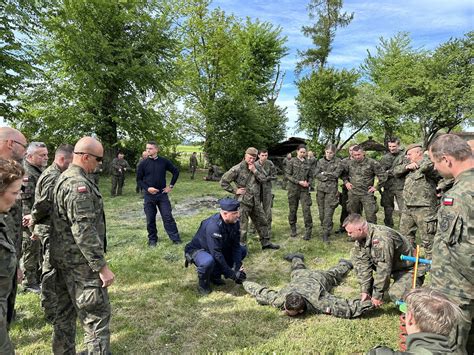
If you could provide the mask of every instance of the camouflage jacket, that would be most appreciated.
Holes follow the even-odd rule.
[[[331,160],[327,160],[326,158],[321,158],[317,163],[316,168],[314,172],[314,176],[318,181],[317,190],[326,192],[330,193],[332,192],[336,192],[338,188],[338,179],[341,174],[342,168],[342,161],[337,157],[335,157]]]
[[[380,300],[383,298],[385,292],[388,291],[392,274],[398,272],[411,270],[413,267],[413,262],[403,261],[399,259],[402,254],[412,256],[414,251],[410,242],[407,238],[391,228],[379,225],[368,223],[368,233],[367,238],[363,241],[356,241],[354,247],[352,256],[355,270],[360,284],[362,293],[367,293],[373,297]],[[376,271],[375,277],[372,271]]]
[[[246,188],[246,193],[235,197],[243,204],[249,206],[253,206],[256,204],[260,203],[261,183],[266,178],[263,172],[257,167],[254,174],[249,170],[247,164],[244,159],[243,161],[233,167],[223,175],[220,181],[221,187],[228,192],[236,194],[237,188]],[[234,181],[235,187],[232,184]]]
[[[345,174],[345,179],[344,183],[350,182],[353,186],[351,192],[356,195],[363,195],[368,194],[369,187],[374,186],[374,180],[377,175],[379,187],[384,186],[387,178],[386,174],[379,163],[373,159],[365,157],[362,161],[359,161],[351,159],[346,160],[344,166]]]
[[[389,348],[383,346],[375,348],[369,351],[366,355],[432,355],[451,354],[456,353],[456,346],[455,342],[450,340],[450,338],[442,335],[431,333],[420,332],[418,333],[413,333],[407,336],[406,341],[407,348],[405,352],[395,351]]]
[[[40,168],[35,166],[31,164],[25,160],[23,165],[25,169],[25,174],[23,178],[22,191],[22,196],[21,194],[22,202],[22,211],[23,215],[30,214],[35,200],[35,191],[37,182],[42,172]]]
[[[437,204],[436,186],[440,178],[439,174],[434,170],[433,164],[427,156],[425,155],[419,165],[418,169],[412,171],[405,168],[410,162],[405,158],[402,164],[398,164],[394,169],[395,175],[400,177],[405,176],[405,182],[403,192],[403,196],[406,207],[431,207],[435,208]]]
[[[106,237],[105,232],[105,220],[102,197],[97,187],[88,177],[86,172],[79,166],[72,164],[59,178],[53,192],[53,230],[50,238],[51,252],[51,262],[54,267],[73,268],[79,265],[88,264],[93,271],[97,272],[106,265],[105,254]]]
[[[49,236],[51,225],[51,218],[53,210],[53,191],[55,184],[61,173],[61,171],[57,165],[53,162],[41,175],[36,185],[35,196],[35,201],[31,212],[33,225],[34,225],[33,233],[42,238]]]
[[[474,260],[474,189],[474,167],[458,175],[452,188],[443,196],[438,214],[438,230],[433,243],[431,276],[432,286],[447,294],[466,300],[474,300],[474,274],[473,270]]]
[[[111,164],[111,169],[112,175],[116,176],[120,176],[125,174],[126,170],[130,170],[130,166],[128,162],[124,159],[114,158]]]
[[[287,164],[285,170],[285,177],[291,182],[290,186],[299,186],[299,181],[306,181],[311,184],[312,180],[312,174],[310,164],[307,159],[301,160],[294,156]]]
[[[318,163],[318,160],[314,157],[312,158],[307,158],[310,168],[311,176],[313,176],[315,174],[315,170]]]
[[[0,267],[2,278],[5,279],[0,281],[5,282],[5,281],[10,284],[12,283],[11,277],[12,278],[16,271],[18,260],[15,243],[13,236],[5,221],[6,217],[7,217],[5,213],[0,213]],[[0,284],[1,287],[7,287],[11,285]]]
[[[261,186],[263,190],[263,193],[268,192],[266,193],[271,192],[272,186],[272,181],[277,179],[277,171],[275,166],[273,162],[272,161],[267,159],[263,165],[258,160],[255,164],[258,169],[261,170],[265,177],[262,181]]]
[[[20,259],[22,255],[22,233],[23,229],[22,224],[22,199],[17,199],[14,205],[10,209],[6,215],[5,219],[5,223],[8,228],[12,233],[12,237],[14,245],[15,245],[16,253],[17,258]]]
[[[189,160],[190,169],[191,168],[195,168],[193,167],[197,168],[198,164],[198,161],[196,156],[192,155],[191,156]]]
[[[399,191],[403,190],[404,186],[405,179],[404,175],[399,177],[395,176],[393,170],[398,161],[402,161],[405,154],[403,151],[400,151],[396,154],[388,153],[384,155],[380,161],[381,168],[387,173],[387,180],[384,186],[384,190]]]

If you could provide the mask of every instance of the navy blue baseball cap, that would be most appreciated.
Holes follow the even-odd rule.
[[[237,211],[240,206],[240,202],[232,198],[227,198],[229,197],[225,198],[224,198],[219,201],[219,204],[222,210],[230,212]]]

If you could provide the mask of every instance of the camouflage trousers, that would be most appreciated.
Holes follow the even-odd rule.
[[[259,237],[262,246],[270,244],[270,237],[268,232],[268,228],[267,219],[264,211],[262,205],[256,201],[256,203],[252,206],[246,205],[241,203],[239,211],[240,211],[240,242],[246,245],[247,239],[247,234],[249,223],[249,217],[253,221]]]
[[[388,291],[388,295],[393,303],[399,300],[403,300],[406,293],[412,289],[413,283],[413,270],[403,270],[405,271],[400,271],[392,273],[391,278],[392,276],[393,282]],[[424,280],[424,276],[417,276],[416,287],[421,287]]]
[[[472,326],[474,323],[474,300],[458,297],[454,295],[445,293],[445,295],[453,302],[460,306],[463,316],[458,325],[456,329],[450,335],[451,339],[456,341],[459,347],[457,354],[474,354],[474,327]]]
[[[348,193],[348,202],[347,206],[349,213],[355,213],[362,214],[362,208],[365,212],[365,216],[368,222],[375,224],[377,223],[377,219],[376,215],[378,208],[376,200],[373,194],[369,193],[362,195],[355,194],[350,191]]]
[[[123,174],[121,175],[112,175],[111,196],[117,196],[122,195],[122,190],[124,185],[125,177]]]
[[[272,188],[263,188],[262,186],[261,193],[261,201],[263,210],[265,214],[267,220],[268,230],[268,234],[271,239],[272,223],[272,215],[273,199],[273,195],[271,189]]]
[[[395,198],[400,212],[405,208],[404,203],[403,194],[403,190],[392,190],[383,188],[384,190],[381,194],[381,204],[384,208],[384,224],[392,229],[394,225],[393,218],[394,208],[395,206],[394,204]]]
[[[0,248],[0,354],[13,355],[14,353],[14,348],[10,340],[8,333],[9,322],[12,321],[8,319],[10,303],[9,302],[9,298],[16,282],[15,283],[16,275],[16,267],[17,261],[14,253],[13,253],[2,246]]]
[[[310,193],[308,188],[304,188],[290,182],[288,188],[288,193],[289,213],[288,220],[290,225],[291,231],[291,236],[296,238],[296,234],[297,212],[299,203],[301,202],[302,209],[305,228],[305,238],[307,239],[311,238],[313,224],[311,212],[311,208],[312,202]]]
[[[101,287],[102,283],[97,272],[93,272],[87,264],[82,265],[77,265],[73,268],[57,268],[56,281],[55,286],[58,300],[57,307],[57,314],[54,322],[54,326],[52,346],[54,354],[75,354],[76,318],[78,317],[84,329],[85,334],[84,339],[89,354],[109,354],[110,350],[110,335],[109,326],[111,315],[111,309],[107,289]]]
[[[51,265],[50,261],[49,242],[49,236],[47,236],[42,239],[43,245],[43,259],[41,281],[41,306],[45,314],[45,317],[48,321],[53,322],[56,316],[57,300],[55,285],[56,279],[56,272],[55,268]]]
[[[41,273],[42,256],[41,249],[41,242],[39,239],[34,241],[30,239],[31,233],[32,232],[26,231],[23,232],[22,249],[22,256],[21,263],[24,274],[24,278],[22,283],[24,287],[38,286]]]
[[[431,207],[411,207],[407,206],[402,212],[400,223],[400,233],[406,236],[415,246],[416,242],[416,232],[418,230],[426,258],[431,260],[433,241],[436,233],[437,225],[437,213],[435,208]]]
[[[322,229],[323,235],[327,237],[331,234],[333,226],[333,218],[335,209],[338,205],[339,201],[337,188],[335,191],[328,192],[317,190],[317,200],[319,216],[320,221]]]

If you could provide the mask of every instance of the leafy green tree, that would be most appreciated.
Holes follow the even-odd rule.
[[[50,5],[41,18],[43,31],[39,46],[42,50],[39,63],[42,70],[36,81],[37,85],[33,91],[25,93],[24,101],[27,109],[19,122],[24,130],[33,136],[72,141],[81,135],[95,133],[104,144],[109,158],[113,155],[120,140],[141,141],[152,138],[167,139],[175,127],[169,123],[162,107],[171,86],[175,71],[174,60],[178,51],[177,41],[174,37],[169,10],[166,2],[156,1],[111,1],[63,0]]]

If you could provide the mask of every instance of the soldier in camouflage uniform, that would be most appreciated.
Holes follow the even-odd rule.
[[[339,204],[341,205],[340,226],[339,230],[336,231],[336,233],[345,233],[345,228],[344,230],[343,224],[345,220],[349,214],[347,207],[348,197],[348,191],[344,183],[341,186],[341,192],[339,196]],[[348,157],[343,158],[340,163],[342,170],[340,178],[344,181],[348,179],[347,172],[345,168],[348,164],[348,160],[352,159],[352,154],[353,148],[357,145],[351,145],[348,149]],[[362,212],[362,205],[360,205],[359,208]]]
[[[7,320],[8,325],[11,325],[15,317],[15,309],[14,309],[16,298],[18,280],[22,280],[23,276],[23,272],[19,266],[19,262],[22,252],[22,212],[21,199],[17,199],[15,203],[10,209],[5,218],[5,223],[7,227],[12,233],[14,243],[18,260],[17,269],[17,277],[13,279],[13,284],[10,293],[8,297]],[[21,163],[26,153],[27,145],[27,141],[23,134],[17,130],[9,127],[0,127],[0,158],[7,159],[12,159]]]
[[[282,185],[282,189],[286,190],[288,181],[285,174],[286,169],[288,165],[292,158],[292,154],[290,153],[289,152],[286,156],[286,158],[284,158],[282,162],[283,174]]]
[[[53,233],[50,238],[50,260],[57,273],[55,287],[58,300],[56,317],[54,321],[53,344],[53,354],[75,354],[76,318],[80,319],[85,332],[85,342],[89,354],[110,354],[110,336],[109,325],[111,314],[110,304],[107,289],[114,281],[114,274],[109,268],[105,259],[106,238],[105,233],[105,220],[102,197],[97,187],[88,176],[102,160],[103,154],[102,144],[91,137],[82,137],[75,146],[72,164],[62,173],[55,186],[53,194]]]
[[[319,160],[316,167],[314,175],[318,181],[317,190],[317,200],[320,220],[323,232],[323,241],[328,243],[333,226],[333,217],[335,209],[339,203],[338,180],[342,167],[340,159],[335,156],[336,146],[332,144],[326,145],[325,153],[325,157]]]
[[[313,313],[322,313],[342,318],[354,318],[359,316],[366,311],[372,309],[372,305],[370,301],[361,302],[360,300],[349,300],[337,297],[329,293],[332,289],[341,283],[343,279],[352,268],[352,264],[348,261],[341,259],[338,265],[326,271],[311,270],[307,269],[303,261],[304,255],[297,253],[288,255],[284,258],[292,262],[291,275],[291,279],[290,284],[278,291],[270,289],[257,283],[248,281],[244,281],[243,285],[245,290],[250,294],[255,297],[258,303],[264,305],[269,305],[284,310],[287,315],[294,316],[304,312]]]
[[[48,151],[46,145],[41,142],[31,142],[27,150],[26,160],[24,161],[25,175],[23,179],[23,192],[21,196],[22,200],[22,212],[23,216],[29,215],[35,200],[35,190],[37,182],[41,174],[48,162]],[[39,284],[40,280],[42,259],[41,246],[41,242],[39,238],[31,233],[28,227],[23,228],[23,237],[22,248],[23,252],[22,259],[22,263],[24,274],[23,286],[26,291],[38,293],[40,292]]]
[[[128,162],[124,158],[124,153],[118,153],[118,157],[114,158],[111,164],[112,176],[112,181],[111,196],[113,197],[122,195],[122,190],[124,185],[125,177],[125,173],[130,170],[130,166]]]
[[[393,169],[397,162],[403,160],[404,156],[404,152],[400,148],[400,142],[398,138],[395,138],[388,141],[388,148],[389,152],[383,156],[380,162],[381,167],[387,174],[387,180],[381,192],[381,204],[384,209],[384,224],[390,228],[394,227],[393,217],[394,207],[395,207],[394,202],[396,200],[400,211],[404,210],[403,191],[405,179],[403,176],[397,177],[393,174]]]
[[[313,177],[318,161],[317,159],[316,159],[313,151],[308,151],[307,154],[307,159],[310,166],[310,170]],[[315,182],[313,178],[311,181],[310,187],[310,191],[314,191],[314,184]]]
[[[244,160],[233,167],[222,176],[220,183],[223,189],[236,195],[236,199],[240,202],[240,215],[241,237],[240,242],[245,245],[247,241],[247,230],[250,217],[254,223],[263,249],[279,249],[279,245],[270,242],[270,237],[268,233],[268,225],[264,210],[260,202],[261,184],[266,178],[263,172],[255,167],[255,162],[258,152],[256,148],[251,147],[246,150]],[[235,187],[232,184],[234,181]]]
[[[290,162],[288,163],[285,171],[285,175],[289,183],[288,188],[289,215],[288,219],[291,230],[290,236],[294,238],[297,236],[297,212],[299,203],[301,202],[305,228],[305,234],[303,238],[305,240],[311,240],[313,223],[312,221],[311,208],[312,203],[309,189],[312,178],[312,173],[310,169],[310,166],[306,158],[306,148],[304,145],[300,145],[297,150],[297,157],[292,158]]]
[[[374,194],[376,190],[374,183],[374,177],[378,178],[379,187],[383,186],[386,180],[386,174],[378,162],[365,156],[365,152],[361,146],[354,146],[352,154],[353,159],[346,160],[344,168],[346,171],[344,178],[345,185],[348,190],[348,210],[352,213],[361,213],[360,205],[362,205],[368,222],[373,223],[377,222],[376,214],[378,209]]]
[[[16,284],[15,281],[17,277],[16,272],[18,264],[17,252],[15,245],[15,231],[9,229],[5,220],[7,214],[9,210],[14,204],[21,191],[22,178],[24,173],[22,166],[18,163],[12,160],[6,160],[0,157],[0,354],[10,355],[14,355],[14,349],[8,334],[9,297]]]
[[[56,271],[51,265],[49,256],[50,246],[49,247],[52,224],[51,218],[53,209],[53,191],[55,184],[61,173],[67,169],[72,160],[73,147],[67,144],[59,146],[55,153],[55,157],[54,161],[41,175],[36,185],[35,196],[35,201],[31,211],[31,219],[29,227],[32,232],[32,236],[41,240],[42,248],[42,257],[43,261],[42,265],[41,284],[41,305],[45,313],[46,319],[51,322],[53,321],[56,313],[56,305],[57,301],[54,287]]]
[[[398,300],[402,300],[405,294],[412,287],[413,271],[413,263],[408,261],[402,261],[399,256],[403,255],[412,256],[414,251],[411,243],[407,238],[389,227],[368,223],[364,218],[357,214],[351,214],[344,223],[347,233],[355,242],[354,248],[352,252],[352,257],[356,272],[361,288],[361,299],[362,301],[371,299],[372,303],[376,308],[383,304],[383,298],[387,294],[393,302]],[[417,282],[421,286],[423,279],[423,275],[419,275]],[[390,285],[390,279],[394,279],[394,283]],[[375,270],[375,277],[373,274]]]
[[[405,204],[405,208],[402,212],[400,223],[400,233],[408,237],[415,246],[416,234],[418,229],[422,242],[424,248],[425,258],[431,259],[431,253],[433,240],[436,232],[436,223],[437,200],[436,187],[440,178],[438,173],[433,169],[433,164],[423,152],[421,144],[412,144],[407,147],[407,154],[409,161],[405,159],[402,164],[395,165],[394,172],[395,175],[401,177],[405,176],[405,181],[403,195]]]
[[[458,331],[458,343],[466,354],[474,354],[474,329],[472,325],[474,321],[474,274],[473,270],[474,250],[474,229],[473,225],[474,217],[474,160],[470,146],[458,136],[447,134],[439,137],[433,142],[430,148],[430,156],[436,169],[442,176],[455,179],[454,185],[442,198],[438,214],[438,230],[434,241],[431,274],[432,287],[442,292],[462,309],[464,316]]]
[[[262,171],[265,177],[262,181],[261,186],[261,193],[260,198],[262,205],[264,211],[267,219],[268,229],[268,233],[271,238],[272,224],[272,212],[273,200],[274,196],[272,193],[272,181],[276,180],[276,175],[277,173],[276,168],[272,161],[268,159],[268,151],[265,149],[261,149],[258,155],[259,159],[254,165],[261,171]]]
[[[198,162],[196,154],[198,153],[194,152],[193,152],[190,158],[190,165],[191,179],[194,179],[195,173],[197,169],[198,165]]]
[[[432,355],[451,354],[456,353],[456,343],[450,340],[450,334],[453,328],[455,328],[462,316],[461,311],[458,306],[449,300],[441,292],[428,288],[415,288],[410,291],[405,298],[406,308],[406,331],[408,335],[406,339],[406,352],[398,352],[384,346],[377,347],[368,352],[367,355],[400,355],[404,354],[408,355],[412,354]]]

